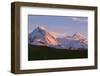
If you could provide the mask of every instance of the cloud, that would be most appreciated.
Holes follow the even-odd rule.
[[[71,19],[75,21],[86,22],[88,21],[88,18],[86,17],[72,17]]]

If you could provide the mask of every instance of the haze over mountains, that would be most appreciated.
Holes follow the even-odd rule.
[[[71,36],[66,36],[62,38],[56,37],[52,34],[54,33],[51,33],[46,29],[43,27],[39,26],[37,27],[29,34],[28,39],[28,43],[34,45],[42,46],[46,46],[55,48],[60,49],[78,49],[83,48],[84,49],[88,48],[88,41],[86,37],[80,33],[78,32]]]

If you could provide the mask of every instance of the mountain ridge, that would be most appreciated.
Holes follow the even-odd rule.
[[[66,49],[64,48],[69,49],[67,48],[71,49],[86,48],[88,47],[87,41],[88,42],[86,37],[80,33],[78,32],[76,33],[72,36],[68,36],[61,38],[57,38],[52,35],[46,28],[38,26],[37,28],[36,28],[29,34],[28,39],[28,43],[34,45],[39,45],[52,47]]]

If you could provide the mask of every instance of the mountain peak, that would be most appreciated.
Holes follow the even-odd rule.
[[[78,38],[82,37],[86,37],[85,36],[78,32],[77,32],[72,36],[74,37],[78,37]]]
[[[76,33],[72,36],[72,37],[77,40],[81,40],[79,39],[86,40],[87,39],[84,35],[78,32]]]
[[[29,38],[29,43],[37,45],[58,45],[58,43],[55,37],[45,29],[46,28],[42,26],[38,26],[35,28],[36,29],[32,31],[34,32],[30,33]]]
[[[37,28],[39,29],[46,30],[46,28],[42,26],[38,26]]]
[[[83,35],[82,34],[78,32],[77,32],[73,35],[79,36]]]
[[[46,27],[42,25],[36,25],[36,29],[41,30],[46,30]]]

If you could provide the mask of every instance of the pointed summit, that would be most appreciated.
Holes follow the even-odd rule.
[[[82,34],[78,32],[77,32],[72,36],[77,36],[78,37],[82,36]]]
[[[36,29],[41,30],[46,30],[45,26],[43,25],[36,25]]]
[[[80,33],[78,32],[76,33],[72,36],[74,40],[78,40],[82,43],[83,43],[87,45],[88,41],[86,37]]]
[[[35,28],[37,29],[33,30],[33,32],[29,34],[29,42],[30,44],[41,45],[48,45],[46,46],[51,45],[58,45],[58,43],[55,37],[47,31],[44,27],[39,26],[37,27]]]
[[[86,39],[86,37],[80,33],[78,32],[76,33],[72,36],[75,40]]]
[[[42,26],[38,26],[37,28],[39,29],[46,30],[46,28]]]

